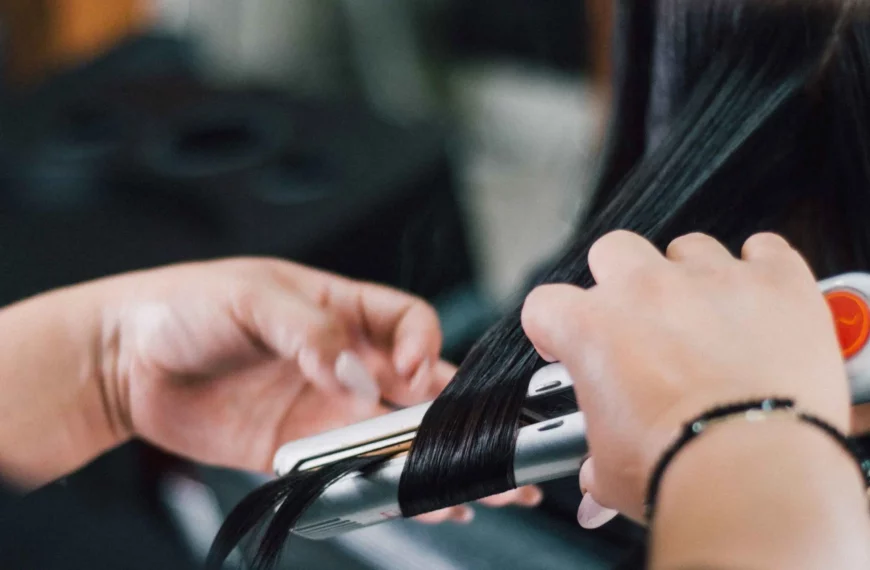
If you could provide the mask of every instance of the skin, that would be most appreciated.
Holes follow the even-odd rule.
[[[106,451],[134,437],[201,463],[269,473],[274,452],[285,442],[389,412],[383,401],[404,406],[432,400],[455,374],[454,366],[440,360],[441,334],[436,312],[419,298],[382,286],[359,282],[284,261],[269,259],[233,259],[206,263],[193,263],[122,275],[40,295],[0,311],[0,473],[23,490],[35,488],[76,470]],[[533,505],[541,501],[541,491],[531,486],[488,499],[483,503]],[[468,505],[422,516],[423,522],[468,521],[473,515]],[[350,359],[360,363],[356,368],[340,365]]]
[[[696,233],[674,241],[664,256],[647,241],[629,232],[615,232],[604,237],[591,249],[588,262],[598,285],[586,291],[565,284],[539,287],[527,298],[522,317],[527,334],[544,358],[561,360],[575,378],[578,401],[586,413],[591,459],[584,466],[584,485],[600,504],[639,519],[649,477],[663,451],[675,437],[684,422],[721,404],[775,396],[794,398],[800,408],[847,432],[851,425],[848,386],[830,312],[805,261],[780,237],[763,233],[747,240],[739,261],[714,239]],[[738,421],[719,425],[690,443],[671,463],[662,480],[656,518],[651,529],[652,569],[720,568],[870,568],[870,519],[860,473],[852,459],[830,438],[818,430],[786,417],[755,424]]]

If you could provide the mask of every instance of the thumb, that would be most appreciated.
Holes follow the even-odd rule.
[[[589,293],[573,285],[558,284],[537,287],[527,296],[521,314],[521,320],[524,331],[540,355],[547,361],[565,361],[575,352],[583,330],[581,324],[588,321]]]
[[[582,528],[589,529],[595,529],[604,525],[609,522],[619,514],[618,511],[603,506],[595,499],[596,491],[596,485],[593,459],[589,458],[582,464],[579,479],[581,492],[583,496],[577,515],[578,522]]]
[[[380,401],[381,394],[378,384],[361,359],[351,351],[352,341],[350,333],[339,318],[305,298],[283,288],[274,286],[263,286],[247,292],[234,304],[236,317],[240,325],[250,337],[280,358],[295,362],[306,379],[326,392],[337,393],[345,392],[374,406]]]

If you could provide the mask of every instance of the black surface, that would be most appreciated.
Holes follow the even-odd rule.
[[[11,103],[3,114],[3,141],[8,151],[0,198],[0,269],[7,278],[0,280],[0,304],[50,288],[122,271],[185,260],[238,255],[274,255],[406,289],[431,299],[473,279],[443,135],[438,126],[399,127],[382,122],[364,109],[296,99],[281,93],[255,90],[217,91],[205,87],[193,76],[170,76],[159,79],[83,82],[68,90],[49,84],[41,94]]]
[[[447,22],[449,42],[452,52],[461,57],[490,57],[526,61],[576,73],[588,68],[588,51],[584,34],[588,24],[585,2],[578,0],[477,0],[473,1],[451,0]]]
[[[158,568],[166,570],[192,570],[196,567],[186,553],[165,536],[161,528],[154,525],[148,520],[126,510],[121,505],[97,511],[81,501],[80,497],[61,488],[50,488],[23,498],[0,486],[0,564],[4,568],[26,570],[82,570],[96,568],[139,570]]]
[[[131,42],[90,65],[56,78],[37,90],[7,98],[0,108],[0,205],[0,304],[56,286],[120,271],[186,259],[245,254],[278,255],[402,287],[432,299],[473,280],[442,129],[437,125],[395,126],[378,119],[365,108],[300,99],[280,92],[254,89],[222,90],[209,88],[193,70],[182,44],[152,39]]]

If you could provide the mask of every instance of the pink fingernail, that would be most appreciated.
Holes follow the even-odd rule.
[[[529,500],[529,506],[537,506],[543,501],[544,495],[542,490],[538,488],[534,487],[531,490],[531,496]]]
[[[469,523],[473,521],[475,515],[474,510],[469,507],[465,507],[459,517],[459,522],[464,523]]]
[[[304,348],[300,350],[297,359],[298,365],[303,374],[311,378],[315,378],[320,374],[319,365],[319,356],[315,350],[310,348]]]
[[[360,359],[351,352],[345,351],[338,356],[335,365],[335,374],[337,379],[367,405],[376,403],[380,401],[381,393],[379,386]]]
[[[584,495],[578,510],[577,517],[578,522],[581,527],[590,530],[599,528],[610,521],[618,515],[617,511],[603,507],[596,502],[590,493]]]
[[[403,376],[407,376],[411,373],[414,362],[417,356],[417,352],[412,344],[405,344],[400,350],[395,357],[394,364],[398,373]]]
[[[431,364],[428,358],[419,366],[417,371],[411,379],[409,383],[409,389],[411,392],[415,392],[420,388],[424,381],[430,377],[431,373]]]

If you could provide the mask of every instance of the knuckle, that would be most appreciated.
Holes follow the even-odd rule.
[[[673,239],[670,243],[669,247],[694,244],[697,243],[708,243],[714,241],[713,237],[701,232],[692,232]]]
[[[526,297],[521,310],[521,322],[524,327],[536,330],[548,320],[551,312],[547,309],[551,303],[550,296],[553,291],[553,286],[539,286],[531,291]]]
[[[546,290],[550,287],[546,286],[539,286],[529,292],[524,301],[522,308],[522,318],[532,318],[537,315],[542,303],[545,301],[546,295]]]
[[[717,289],[725,288],[728,289],[739,286],[746,280],[746,273],[745,268],[736,263],[710,263],[692,273],[692,276]]]
[[[261,286],[265,283],[273,283],[296,288],[297,284],[293,276],[294,272],[287,270],[297,265],[292,262],[278,258],[265,256],[252,256],[250,257],[238,257],[225,259],[219,262],[226,271],[240,279],[253,281]]]
[[[315,344],[322,347],[331,346],[339,346],[346,342],[345,329],[333,318],[320,312],[315,312],[307,314],[307,316],[297,329],[300,336],[304,340],[306,344]]]
[[[438,326],[440,318],[434,307],[421,299],[414,297],[414,305],[421,316],[425,321],[427,325],[435,325],[440,335],[440,326]]]
[[[759,272],[767,274],[767,280],[772,281],[791,280],[813,274],[806,260],[800,252],[793,248],[787,240],[778,234],[765,233],[755,235],[749,238],[744,245],[743,252],[744,257],[749,257],[763,253],[764,255],[765,267]]]
[[[252,318],[255,314],[260,294],[254,280],[248,279],[237,279],[234,285],[232,295],[233,303],[236,313],[244,318]]]
[[[676,238],[670,242],[667,248],[667,254],[684,252],[685,251],[690,250],[698,246],[708,245],[716,241],[710,236],[701,232],[693,232]]]
[[[627,287],[634,297],[646,300],[654,300],[663,298],[673,293],[679,285],[679,281],[678,277],[675,273],[664,268],[647,266],[635,268],[628,273]]]
[[[783,262],[788,268],[796,274],[812,275],[812,271],[807,261],[801,253],[795,249],[789,247],[788,250],[782,253],[781,258]]]
[[[631,232],[626,230],[616,230],[605,234],[597,239],[590,247],[588,255],[591,265],[597,259],[606,259],[611,257],[614,251],[619,249],[627,242],[634,240],[637,236]]]
[[[763,250],[767,252],[772,252],[785,254],[793,250],[787,240],[780,235],[770,232],[762,232],[750,236],[744,243],[743,249],[744,253],[753,253],[754,251]]]

